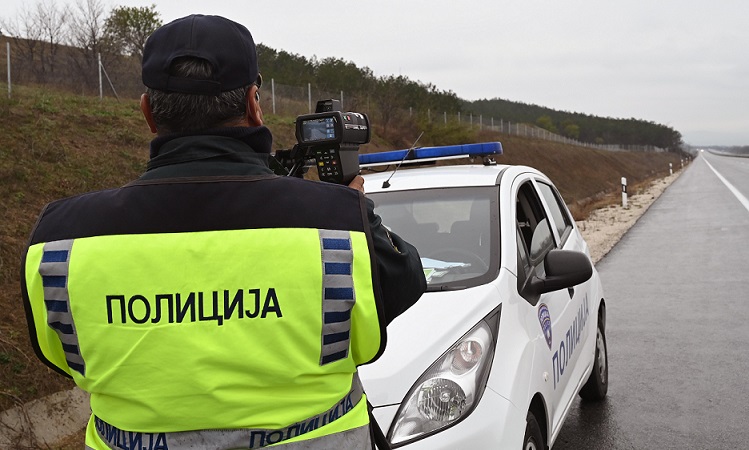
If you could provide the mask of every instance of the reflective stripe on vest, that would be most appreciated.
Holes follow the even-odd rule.
[[[112,448],[146,448],[158,448],[172,450],[214,450],[240,448],[247,449],[256,449],[281,442],[312,431],[335,421],[354,408],[363,397],[363,390],[358,374],[354,374],[352,381],[352,387],[348,394],[327,411],[304,420],[294,423],[283,429],[244,429],[222,430],[206,430],[158,433],[146,433],[121,430],[97,417],[94,418],[96,431],[100,439]],[[326,440],[326,445],[331,444]]]
[[[320,365],[324,365],[329,363],[347,358],[350,344],[351,318],[351,312],[355,303],[354,284],[352,271],[353,261],[353,255],[350,232],[333,230],[319,230],[322,256],[323,272],[323,287],[322,348],[320,360]]]
[[[68,365],[73,370],[85,376],[85,364],[80,354],[78,337],[71,313],[70,300],[68,288],[68,282],[70,255],[74,240],[62,240],[46,243],[43,248],[42,258],[39,267],[39,274],[41,275],[44,295],[44,301],[47,313],[47,323],[59,336]]]
[[[284,450],[327,450],[334,449],[357,450],[370,450],[373,448],[370,434],[369,426],[366,425],[344,431],[307,440],[297,441],[287,443],[283,443],[273,448],[280,448]],[[145,440],[141,442],[141,438],[135,437],[135,440],[127,442],[128,447],[119,447],[122,448],[128,448],[162,450],[162,447],[158,446],[157,442]],[[218,448],[201,446],[199,450],[226,450],[227,447]],[[86,445],[84,450],[97,450],[93,447]]]

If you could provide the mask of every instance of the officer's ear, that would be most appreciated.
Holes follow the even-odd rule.
[[[156,125],[153,118],[148,94],[141,94],[140,107],[146,121],[149,126],[151,133],[157,133]]]
[[[246,101],[246,118],[250,126],[259,126],[263,125],[263,114],[260,105],[260,97],[258,85],[253,84],[247,92]]]

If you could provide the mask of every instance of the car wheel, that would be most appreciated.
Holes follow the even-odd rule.
[[[544,450],[545,446],[542,433],[539,425],[533,413],[528,411],[526,422],[526,427],[523,446],[523,450]]]
[[[600,318],[597,327],[595,358],[593,369],[587,381],[580,391],[579,394],[582,399],[592,401],[598,401],[602,400],[606,397],[608,386],[608,360],[605,334]]]

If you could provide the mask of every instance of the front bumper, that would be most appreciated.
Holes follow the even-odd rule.
[[[479,404],[473,412],[459,423],[442,431],[399,448],[410,450],[425,449],[432,450],[461,448],[468,449],[498,448],[503,449],[521,449],[526,425],[526,412],[518,409],[507,400],[487,388]],[[374,415],[386,435],[398,409],[399,405],[374,408]]]

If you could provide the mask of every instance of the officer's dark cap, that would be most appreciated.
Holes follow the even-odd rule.
[[[158,29],[148,38],[144,48],[142,67],[142,80],[145,86],[159,91],[203,95],[215,95],[259,82],[259,73],[255,43],[250,32],[245,26],[219,16],[192,15],[172,21]],[[213,77],[205,80],[179,77],[170,74],[170,67],[174,60],[181,57],[196,57],[207,61],[213,66]]]

